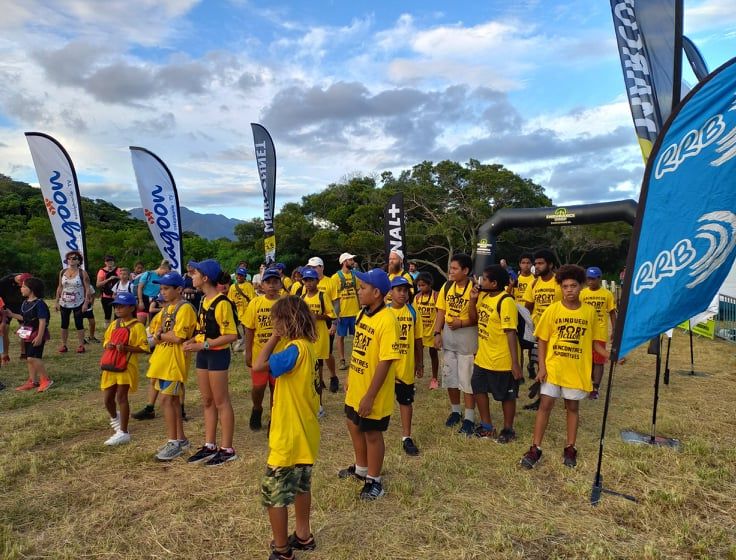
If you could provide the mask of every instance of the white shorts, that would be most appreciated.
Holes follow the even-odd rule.
[[[469,394],[473,394],[471,381],[475,356],[471,354],[467,355],[448,350],[443,350],[443,362],[442,375],[443,373],[442,387],[448,389],[459,389],[463,392]]]
[[[564,387],[546,382],[541,385],[540,394],[555,398],[559,398],[561,397],[567,400],[582,400],[588,397],[589,393],[583,390]]]

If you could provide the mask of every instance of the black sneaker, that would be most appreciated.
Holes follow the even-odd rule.
[[[403,449],[407,455],[412,456],[418,456],[420,452],[413,441],[411,437],[409,437],[402,441],[402,445]]]
[[[191,464],[195,464],[211,460],[218,452],[217,448],[210,448],[206,446],[203,446],[198,449],[196,453],[192,455],[188,458],[187,463]]]
[[[475,426],[474,422],[468,419],[464,419],[458,433],[467,436],[465,437],[470,437],[474,434],[475,430]]]
[[[576,467],[577,461],[577,451],[573,444],[568,446],[563,449],[563,464],[568,467],[572,468]]]
[[[497,443],[504,444],[508,443],[516,439],[516,435],[514,430],[510,428],[504,428],[500,433],[496,439]]]
[[[371,479],[366,479],[365,485],[361,491],[359,496],[361,500],[368,501],[372,501],[384,496],[385,492],[382,486],[381,482]]]
[[[473,435],[478,438],[487,439],[491,439],[495,437],[496,433],[495,428],[491,427],[490,429],[486,429],[479,424],[475,429]]]
[[[336,376],[334,376],[330,378],[329,391],[332,393],[337,393],[339,389],[339,378]]]
[[[307,540],[302,540],[297,536],[296,531],[288,537],[288,544],[292,549],[299,550],[315,550],[316,544],[313,534],[310,534]]]
[[[238,457],[233,449],[233,451],[229,452],[222,448],[221,447],[216,453],[210,460],[206,462],[206,467],[213,467],[222,465],[226,463],[237,459]]]
[[[344,371],[348,369],[348,367],[345,360],[343,358],[339,363],[339,369],[342,371]]]
[[[540,399],[537,399],[537,400],[530,404],[524,406],[523,409],[526,410],[533,411],[537,411],[539,408],[540,403]]]
[[[450,428],[455,426],[461,422],[462,418],[461,414],[458,412],[451,412],[447,419],[445,423],[445,426]]]
[[[269,557],[269,560],[295,560],[296,557],[293,552],[292,548],[288,548],[286,552],[279,552],[273,549]]]
[[[139,420],[146,420],[155,418],[155,411],[153,407],[147,404],[144,408],[139,411],[132,414],[132,418]]]
[[[338,477],[341,479],[354,478],[360,481],[365,481],[366,477],[357,474],[355,464],[353,464],[346,468],[342,469],[338,472]]]
[[[528,392],[528,398],[531,399],[535,399],[538,395],[541,387],[541,383],[537,381],[531,385]]]
[[[262,415],[263,409],[257,409],[253,408],[251,414],[249,424],[250,429],[254,431],[260,430],[262,427]]]
[[[535,467],[541,459],[542,455],[542,450],[536,446],[532,445],[529,450],[522,458],[520,462],[521,466],[527,469],[531,469]]]

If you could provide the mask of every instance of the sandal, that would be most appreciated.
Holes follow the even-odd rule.
[[[81,345],[79,345],[76,351],[78,353],[85,353],[85,348],[83,344]]]

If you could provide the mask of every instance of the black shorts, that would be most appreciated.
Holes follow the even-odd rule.
[[[90,319],[95,320],[93,308],[91,306],[86,312],[82,313],[82,318],[85,319]]]
[[[415,388],[415,384],[407,384],[397,380],[395,384],[395,393],[397,402],[401,405],[410,405],[414,402]]]
[[[511,371],[498,371],[488,370],[477,365],[474,365],[471,383],[473,394],[491,394],[495,401],[503,402],[504,401],[513,400],[518,399],[519,381],[514,378]]]
[[[223,350],[202,350],[197,352],[196,357],[196,368],[212,371],[225,371],[229,369],[231,357],[231,353],[229,349],[225,349]]]
[[[368,418],[360,417],[354,409],[348,405],[345,405],[344,409],[347,418],[363,432],[376,431],[383,432],[388,429],[390,419],[390,415],[377,420]]]
[[[25,353],[27,358],[31,358],[42,359],[45,344],[45,340],[41,345],[35,346],[29,342],[25,344]]]

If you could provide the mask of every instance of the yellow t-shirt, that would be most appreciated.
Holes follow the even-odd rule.
[[[232,306],[229,301],[221,300],[215,309],[215,319],[219,327],[220,335],[237,334],[235,319]],[[195,342],[204,342],[206,336],[204,333],[204,318],[212,303],[219,295],[219,294],[210,298],[203,297],[201,301],[201,311],[198,317],[197,324],[197,331],[202,331],[195,336]],[[229,345],[222,345],[218,346],[211,346],[210,350],[220,350],[227,349]]]
[[[334,283],[330,277],[324,276],[319,280],[317,285],[317,289],[325,294],[325,303],[329,306],[333,307],[333,301],[337,299],[338,295],[337,290]]]
[[[606,333],[592,306],[582,303],[578,309],[571,310],[564,306],[562,302],[555,302],[546,309],[535,329],[535,336],[542,340],[548,341],[546,358],[547,382],[557,385],[590,392],[592,388],[591,374],[593,341],[605,341]]]
[[[516,286],[514,288],[513,294],[516,302],[517,302],[523,305],[524,303],[524,296],[527,290],[532,284],[534,280],[534,275],[530,274],[528,276],[518,275]]]
[[[465,321],[469,320],[470,297],[472,286],[469,277],[466,284],[462,289],[455,282],[447,282],[441,289],[438,296],[436,304],[437,310],[445,310],[445,322],[449,324],[453,322],[457,319]]]
[[[292,295],[297,295],[298,292],[300,288],[303,288],[303,283],[299,281],[297,281],[292,283],[291,287],[289,289],[289,294]]]
[[[391,415],[393,408],[395,379],[397,362],[400,358],[399,347],[399,330],[398,323],[393,313],[384,306],[373,313],[363,312],[357,321],[348,375],[348,388],[345,400],[345,404],[358,411],[361,400],[365,395],[373,380],[379,361],[391,361],[386,379],[377,394],[371,411],[367,418],[380,419]]]
[[[130,353],[127,365],[126,370],[122,372],[112,372],[101,369],[101,377],[100,388],[105,389],[115,385],[130,385],[129,392],[135,392],[138,386],[139,366],[139,353]],[[130,329],[128,345],[142,350],[148,353],[149,349],[148,339],[145,328],[136,318],[120,324]],[[112,333],[115,329],[118,321],[114,320],[108,325],[103,338],[103,348],[109,343]]]
[[[420,293],[417,294],[413,303],[414,307],[421,318],[423,334],[423,347],[432,348],[434,343],[433,331],[436,318],[436,305],[437,293],[433,291],[426,296]]]
[[[255,297],[248,305],[243,323],[244,327],[254,331],[252,354],[254,361],[260,351],[272,335],[273,329],[271,309],[278,299],[269,300],[265,295]]]
[[[288,276],[284,276],[282,279],[282,283],[285,290],[287,294],[290,292],[290,289],[293,283],[293,280]]]
[[[616,304],[613,294],[608,290],[602,287],[594,291],[587,287],[582,289],[579,297],[582,302],[591,305],[596,311],[598,317],[605,329],[606,335],[606,341],[608,338],[610,319],[610,312],[616,310]]]
[[[335,274],[331,278],[340,299],[340,317],[356,317],[360,310],[360,306],[357,296],[357,292],[360,282],[352,272],[345,274],[341,271]],[[344,280],[344,287],[341,279],[339,274],[343,274]]]
[[[181,343],[157,342],[149,361],[149,366],[146,377],[150,378],[174,381],[186,382],[189,368],[191,353],[183,351]],[[176,313],[173,326],[169,317],[174,311],[177,304],[169,304],[156,315],[158,322],[152,330],[154,335],[163,320],[162,328],[163,332],[173,331],[176,336],[183,340],[190,340],[196,327],[197,317],[193,305],[183,300]]]
[[[334,320],[335,316],[333,307],[324,293],[320,299],[320,292],[310,296],[303,293],[301,297],[309,308],[310,312],[314,315],[318,315],[325,314]],[[314,344],[315,354],[317,359],[327,359],[329,356],[329,329],[327,326],[327,321],[323,319],[316,319],[317,339]]]
[[[545,309],[554,302],[562,300],[562,291],[553,274],[550,279],[546,281],[539,277],[533,285],[526,289],[524,296],[524,303],[533,303],[534,307],[531,315],[534,325],[537,325]]]
[[[474,363],[484,369],[496,371],[512,371],[512,359],[505,330],[516,330],[518,323],[518,312],[515,301],[504,292],[493,296],[487,293],[480,293],[476,306],[478,317],[478,350],[476,354]],[[501,302],[501,314],[498,313],[498,304],[501,297],[505,298]],[[517,343],[517,356],[520,349]]]
[[[235,304],[240,322],[244,323],[245,312],[250,301],[256,297],[255,290],[251,282],[246,281],[241,284],[236,283],[231,285],[228,291],[227,297]]]
[[[404,277],[409,283],[409,288],[410,300],[414,296],[415,292],[414,281],[411,275],[406,271],[402,270],[399,274],[389,273],[388,275],[390,281],[399,276]],[[390,306],[392,299],[390,290],[384,299],[387,306]]]
[[[423,337],[423,330],[421,318],[417,316],[416,320],[406,304],[400,308],[390,307],[397,320],[399,327],[399,348],[400,358],[397,363],[396,370],[396,382],[400,381],[406,384],[413,384],[415,380],[415,352],[416,340],[421,340]]]
[[[319,407],[319,397],[317,391],[319,384],[319,378],[316,366],[316,358],[313,345],[304,338],[287,342],[283,352],[288,353],[297,350],[298,354],[291,370],[278,376],[275,383],[269,438],[269,448],[268,465],[275,467],[286,467],[301,464],[314,464],[317,455],[320,437],[320,431],[317,415]],[[279,355],[275,353],[270,357],[274,364],[279,360]]]

